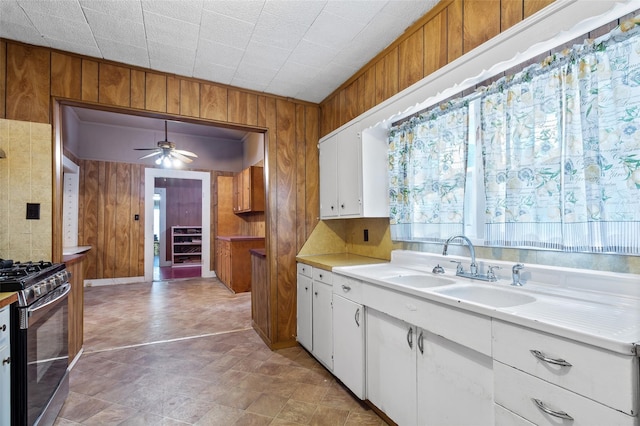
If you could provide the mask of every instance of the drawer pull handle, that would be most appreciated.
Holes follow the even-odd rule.
[[[355,313],[354,319],[357,326],[358,327],[360,327],[360,308],[358,308]]]
[[[534,398],[532,398],[532,399],[539,409],[544,412],[552,416],[568,420],[574,420],[572,416],[571,416],[567,413],[563,411],[556,411],[551,409],[544,404],[544,402],[538,399]]]
[[[556,359],[547,357],[545,354],[540,351],[536,350],[530,350],[531,353],[538,359],[548,363],[563,366],[571,367],[573,365],[572,364],[565,360],[560,358]]]
[[[419,335],[417,343],[418,349],[419,349],[421,354],[424,354],[424,340],[423,331],[421,331]]]
[[[349,292],[351,289],[351,287],[346,285],[342,285],[342,288],[344,292]]]
[[[411,326],[408,330],[407,335],[407,341],[409,348],[413,349],[413,329]]]

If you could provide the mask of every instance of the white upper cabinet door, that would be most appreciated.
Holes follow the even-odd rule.
[[[337,134],[338,146],[337,158],[338,200],[339,216],[361,216],[362,199],[361,198],[361,183],[362,179],[361,154],[360,150],[361,146],[360,133],[356,131],[356,125],[352,125]]]
[[[327,218],[338,217],[339,212],[338,205],[338,172],[337,167],[338,145],[338,140],[337,135],[335,135],[321,142],[319,146],[319,163],[320,185],[320,215],[322,219]]]

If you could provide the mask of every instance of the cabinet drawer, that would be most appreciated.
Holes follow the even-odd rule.
[[[522,417],[538,425],[550,425],[569,424],[573,426],[586,425],[636,425],[637,418],[627,415],[560,387],[552,384],[494,360],[494,394],[495,402]],[[572,420],[564,419],[560,416],[562,412],[574,419]],[[538,406],[535,400],[544,405],[542,408]]]
[[[9,344],[10,334],[10,321],[9,306],[0,309],[0,348],[1,348]]]
[[[527,420],[510,411],[498,404],[494,404],[494,410],[495,426],[535,426],[534,424]]]
[[[313,268],[313,280],[316,281],[322,282],[326,284],[332,285],[333,283],[333,274],[329,271],[317,268]]]
[[[562,387],[633,416],[638,415],[638,382],[640,375],[638,368],[638,358],[608,351],[575,341],[495,320],[493,320],[493,355],[494,359]],[[554,361],[563,360],[571,364],[571,366],[563,366],[539,359],[530,351],[538,351],[538,356],[544,356]]]
[[[337,274],[333,274],[333,293],[341,296],[345,298],[356,302],[361,304],[362,296],[362,282],[359,280],[341,275]]]
[[[302,263],[297,263],[297,273],[304,276],[311,278],[313,277],[313,267],[309,265]]]

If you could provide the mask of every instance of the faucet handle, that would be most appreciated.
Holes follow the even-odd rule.
[[[497,279],[495,272],[496,269],[502,269],[500,268],[502,267],[489,265],[487,269],[487,278],[492,281],[496,281]]]
[[[432,273],[437,274],[444,274],[445,272],[443,267],[438,264],[433,268]]]
[[[455,263],[457,264],[456,271],[457,275],[458,273],[462,273],[464,272],[464,268],[462,266],[462,261],[450,260],[450,262]]]

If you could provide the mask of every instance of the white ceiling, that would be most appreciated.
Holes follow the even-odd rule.
[[[319,103],[435,5],[437,0],[134,0],[0,0],[0,37],[189,77],[193,77],[252,90]]]

